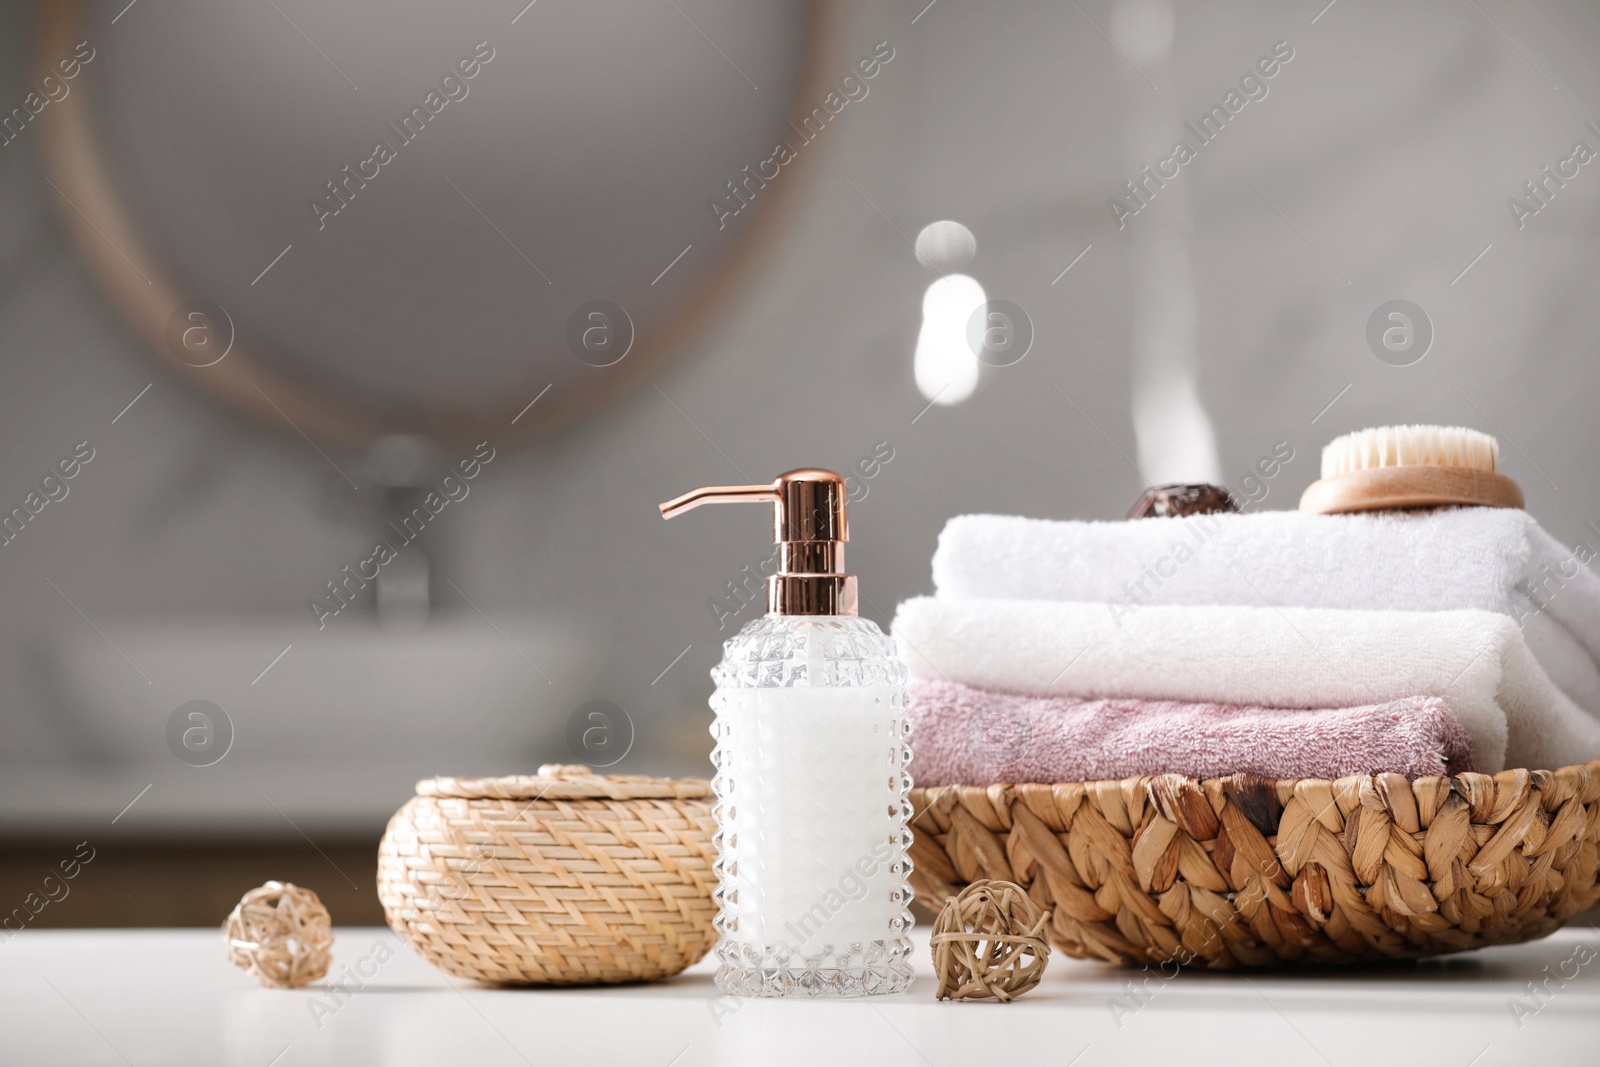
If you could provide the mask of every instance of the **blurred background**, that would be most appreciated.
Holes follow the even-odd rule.
[[[702,484],[761,482],[801,465],[849,473],[862,613],[886,626],[901,598],[930,591],[929,560],[944,520],[965,511],[1118,519],[1148,483],[1214,480],[1257,508],[1293,508],[1329,438],[1363,426],[1420,420],[1494,432],[1534,514],[1558,537],[1600,544],[1596,419],[1600,179],[1600,13],[1580,0],[1177,4],[1170,0],[782,2],[374,2],[113,0],[0,6],[0,893],[7,910],[85,841],[96,858],[34,926],[213,924],[246,888],[275,877],[315,887],[341,923],[382,921],[372,884],[377,838],[420,776],[530,773],[542,762],[586,762],[629,773],[708,775],[709,672],[725,639],[760,612],[759,569],[772,550],[766,509],[718,510],[663,524],[655,503]],[[1270,480],[1249,472],[1285,447],[1293,456]]]

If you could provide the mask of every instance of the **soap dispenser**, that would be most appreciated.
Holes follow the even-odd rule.
[[[857,578],[844,572],[844,546],[849,537],[845,480],[831,470],[799,469],[780,475],[769,485],[706,487],[659,505],[665,519],[707,503],[757,502],[774,504],[778,570],[768,578],[768,612],[725,643],[723,661],[714,669],[713,722],[718,861],[717,987],[730,995],[840,997],[902,992],[910,985],[910,801],[906,671],[891,639],[873,622],[857,616]]]

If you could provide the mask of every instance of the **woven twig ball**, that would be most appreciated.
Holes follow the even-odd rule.
[[[983,879],[972,883],[945,904],[937,919],[931,941],[934,969],[939,983],[936,995],[939,999],[996,999],[1004,1003],[1034,988],[1042,978],[1051,949],[1045,931],[1049,916],[1014,882]]]
[[[333,935],[330,915],[315,892],[289,883],[271,881],[246,893],[230,914],[223,928],[230,962],[259,978],[264,987],[296,987],[323,977],[330,968]]]

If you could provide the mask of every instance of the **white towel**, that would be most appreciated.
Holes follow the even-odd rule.
[[[1558,690],[1533,658],[1515,622],[1497,613],[1472,610],[1417,612],[1223,606],[1150,606],[1116,623],[1106,603],[916,598],[901,604],[892,627],[913,678],[945,680],[972,687],[1034,696],[1127,697],[1292,707],[1356,706],[1418,695],[1443,697],[1473,738],[1477,765],[1490,773],[1509,767],[1552,769],[1600,756],[1600,725]]]
[[[1528,647],[1556,685],[1579,705],[1600,717],[1600,580],[1584,565],[1595,553],[1585,544],[1569,552],[1522,510],[1461,508],[1416,512],[1380,512],[1326,516],[1280,511],[1111,522],[1054,521],[990,515],[959,516],[947,522],[933,560],[934,581],[940,597],[1103,601],[1119,604],[1130,613],[1148,604],[1205,604],[1429,611],[1479,608],[1520,620]]]

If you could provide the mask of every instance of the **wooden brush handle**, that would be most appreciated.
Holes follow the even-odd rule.
[[[1473,468],[1455,467],[1405,466],[1362,469],[1319,480],[1306,489],[1299,503],[1301,512],[1324,514],[1455,505],[1522,508],[1525,499],[1517,483],[1500,473]]]

